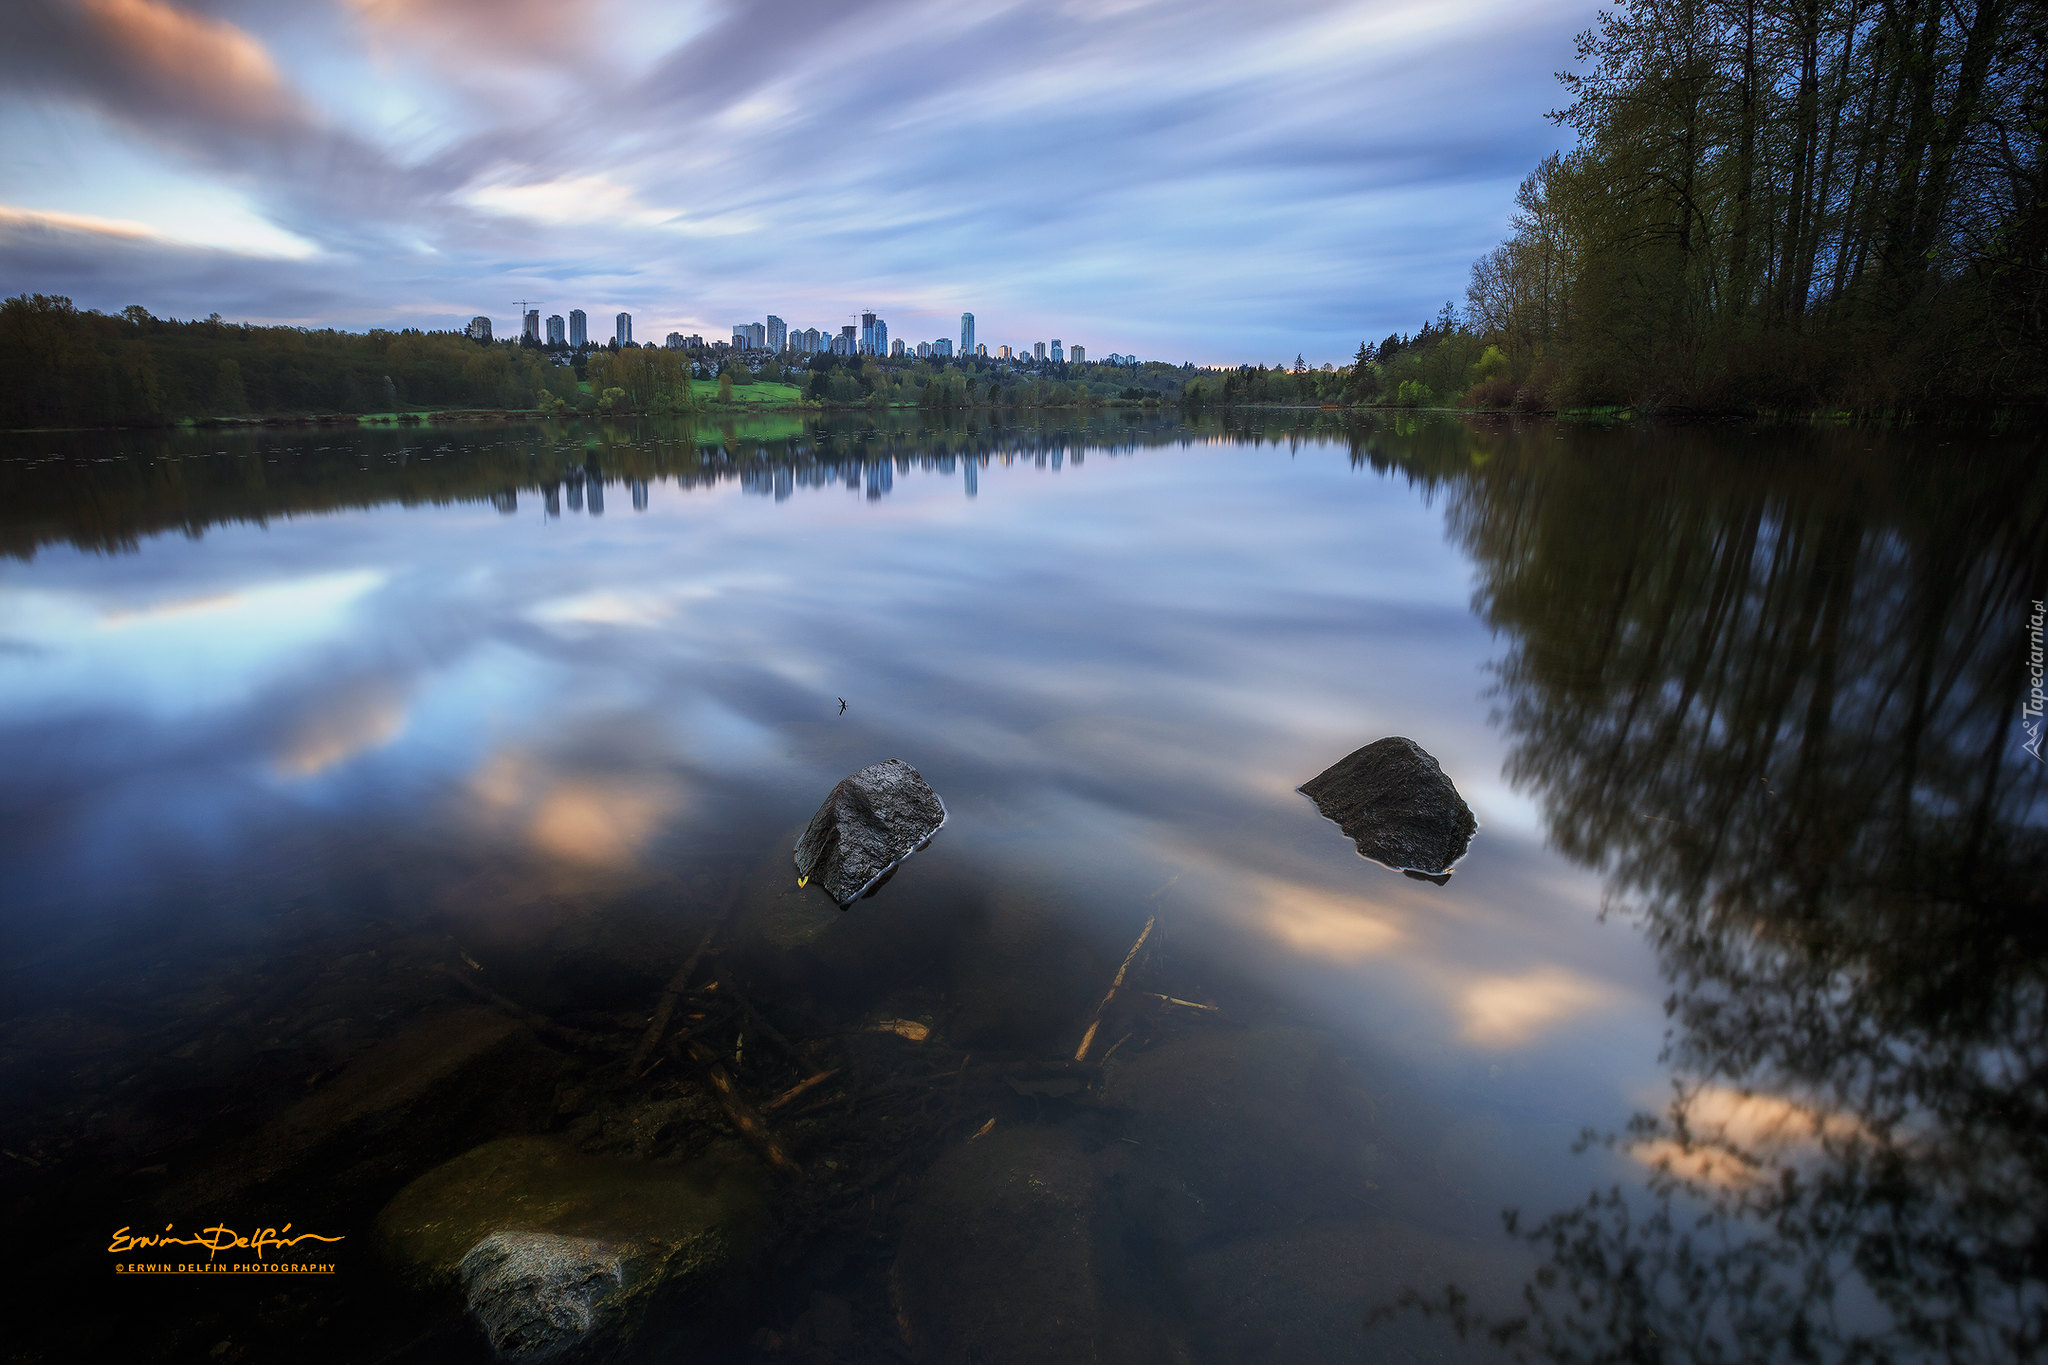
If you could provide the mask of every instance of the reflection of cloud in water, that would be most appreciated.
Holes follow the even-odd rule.
[[[1786,1164],[1817,1157],[1824,1142],[1852,1138],[1865,1133],[1864,1125],[1852,1116],[1778,1096],[1749,1092],[1726,1086],[1704,1085],[1673,1104],[1672,1119],[1684,1118],[1682,1127],[1673,1128],[1685,1136],[1660,1135],[1629,1145],[1629,1155],[1651,1169],[1667,1171],[1687,1181],[1736,1189],[1771,1177]]]
[[[469,792],[490,823],[509,825],[538,852],[552,858],[619,869],[634,867],[644,846],[661,827],[682,812],[685,793],[671,780],[646,776],[556,775],[525,754],[499,754],[486,763],[469,785]]]
[[[1464,1023],[1462,1034],[1469,1041],[1485,1047],[1509,1047],[1526,1045],[1540,1033],[1571,1017],[1608,1002],[1614,994],[1607,986],[1559,968],[1548,967],[1520,975],[1483,977],[1467,984],[1461,993],[1459,1004]]]
[[[324,706],[323,710],[306,718],[287,738],[273,759],[273,767],[280,776],[301,779],[313,777],[332,767],[388,744],[404,730],[408,716],[405,699],[386,685],[372,684],[360,687]]]
[[[234,592],[209,594],[152,605],[109,608],[101,612],[99,619],[103,626],[117,627],[140,621],[159,620],[234,608],[243,604],[244,595]]]
[[[389,579],[384,570],[344,569],[326,573],[267,581],[225,591],[195,592],[160,602],[107,602],[93,591],[0,588],[0,629],[29,650],[13,655],[0,684],[0,705],[75,708],[97,704],[168,711],[217,710],[243,700],[271,677],[352,630],[365,599]],[[161,587],[154,579],[144,589]]]
[[[1271,879],[1259,887],[1256,918],[1286,945],[1301,953],[1336,961],[1355,961],[1384,954],[1403,942],[1406,936],[1400,927],[1359,898],[1337,895],[1311,886]]]
[[[674,621],[683,607],[745,592],[783,592],[789,588],[788,580],[777,574],[721,574],[688,582],[631,589],[603,588],[544,599],[528,609],[529,618],[544,626],[567,627],[598,625],[652,627]]]
[[[612,590],[597,590],[589,593],[552,599],[537,604],[530,612],[532,619],[544,625],[585,625],[652,626],[666,622],[673,615],[673,603],[662,596],[646,593],[624,593]]]
[[[1384,997],[1388,988],[1444,1020],[1442,1034],[1480,1051],[1529,1046],[1571,1019],[1596,1008],[1641,1009],[1638,994],[1612,982],[1555,965],[1520,971],[1500,971],[1499,963],[1534,958],[1559,924],[1548,908],[1529,901],[1497,903],[1482,894],[1477,899],[1373,869],[1374,875],[1339,885],[1319,885],[1312,869],[1292,875],[1249,868],[1223,850],[1155,840],[1159,863],[1184,868],[1183,893],[1201,898],[1221,921],[1283,950],[1291,960],[1316,962],[1351,981],[1345,989]],[[1591,918],[1584,888],[1564,881],[1554,887],[1557,911],[1571,918]]]
[[[223,592],[208,593],[166,602],[107,607],[98,614],[98,625],[109,629],[198,616],[230,615],[241,618],[236,624],[268,626],[304,614],[327,614],[343,609],[384,582],[388,575],[382,570],[357,570],[328,573]]]

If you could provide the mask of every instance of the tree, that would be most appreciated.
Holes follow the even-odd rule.
[[[2048,85],[2037,5],[2001,0],[1627,0],[1577,39],[1581,69],[1562,75],[1569,100],[1553,117],[1579,135],[1566,155],[1546,159],[1522,186],[1509,239],[1473,266],[1469,322],[1508,355],[1517,375],[1572,401],[1693,407],[1978,405],[2039,400],[2048,392],[2048,175],[2042,158]]]

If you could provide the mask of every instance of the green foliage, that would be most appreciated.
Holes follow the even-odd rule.
[[[593,393],[601,395],[598,405],[600,411],[628,411],[662,414],[684,414],[695,408],[688,361],[680,353],[662,348],[638,347],[592,352],[585,367]],[[604,406],[604,398],[614,387],[622,393],[609,409]]]
[[[66,298],[23,294],[0,303],[0,426],[145,425],[245,413],[367,413],[401,407],[531,407],[549,372],[543,356],[508,346],[481,346],[458,333],[366,332],[230,325],[215,319],[187,322],[157,319],[136,305],[115,316],[77,309]]]
[[[2048,73],[2040,59],[2037,9],[2011,4],[1946,5],[1940,0],[1770,0],[1742,7],[1627,0],[1578,39],[1582,69],[1563,76],[1571,101],[1556,117],[1579,134],[1576,148],[1542,162],[1519,190],[1510,238],[1472,267],[1467,324],[1510,358],[1510,372],[1480,381],[1496,395],[1515,381],[1518,402],[1702,409],[1897,410],[1925,406],[2037,403],[2048,397],[2048,169],[2043,160]]]

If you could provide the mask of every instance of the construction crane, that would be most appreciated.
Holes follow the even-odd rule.
[[[525,336],[525,325],[527,310],[531,308],[538,309],[540,301],[530,301],[522,299],[515,302],[515,306],[520,310],[519,315],[522,341]],[[535,335],[535,340],[540,341],[539,328],[536,324]]]

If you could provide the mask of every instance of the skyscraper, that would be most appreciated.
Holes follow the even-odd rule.
[[[931,342],[918,342],[916,348],[916,355],[920,358],[929,358],[933,353],[933,347]]]
[[[905,342],[901,338],[891,341],[890,354],[892,358],[900,358],[905,356],[906,352]]]
[[[1063,359],[1062,352],[1062,344],[1060,339],[1054,338],[1051,343],[1050,359],[1054,363],[1061,363]]]
[[[963,312],[960,321],[960,355],[965,356],[972,356],[976,354],[975,329],[975,318],[971,312]]]
[[[824,336],[817,328],[807,328],[803,334],[804,340],[803,350],[807,353],[815,354],[821,352],[824,348]]]
[[[787,349],[788,341],[787,327],[784,321],[775,315],[769,315],[766,320],[766,345],[769,350],[779,353]]]
[[[989,354],[988,346],[984,343],[976,346],[974,352],[975,355],[980,358],[987,358]]]
[[[616,315],[615,322],[615,341],[621,348],[632,344],[632,322],[631,315],[626,312],[621,312]]]
[[[879,356],[888,354],[889,349],[889,338],[887,326],[885,321],[877,317],[874,323],[873,346],[873,353]]]
[[[482,342],[488,342],[492,340],[492,325],[488,316],[478,315],[472,318],[465,331],[470,338]]]
[[[569,343],[572,348],[581,350],[588,346],[587,331],[587,320],[584,310],[574,309],[568,314],[569,326]]]
[[[560,346],[565,344],[565,321],[562,315],[549,315],[546,324],[546,334],[547,344],[551,346]]]
[[[1007,344],[1001,344],[997,350],[997,358],[1007,361],[1013,358],[1012,348]]]
[[[872,312],[862,312],[860,316],[859,354],[876,354],[875,334],[876,315]]]
[[[934,344],[935,354],[942,358],[949,357],[953,354],[953,343],[951,338],[941,337]]]
[[[522,335],[522,344],[530,343],[538,345],[540,341],[540,315],[538,309],[528,309],[523,316]]]
[[[1033,344],[1033,350],[1034,358],[1041,363],[1045,361],[1047,353],[1045,342],[1038,342]]]
[[[1076,345],[1071,348],[1070,355],[1071,361],[1076,364],[1085,363],[1085,350],[1083,346]]]

